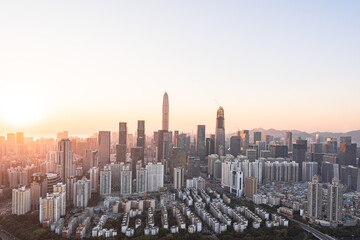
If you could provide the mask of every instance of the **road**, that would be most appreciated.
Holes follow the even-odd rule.
[[[316,237],[321,240],[336,240],[336,238],[334,238],[315,229],[308,225],[296,220],[292,218],[288,218],[289,220],[294,222],[298,224],[306,231],[311,233]]]
[[[0,228],[0,236],[1,238],[6,240],[7,239],[12,239],[21,240],[10,233],[5,230],[1,228],[1,225]]]

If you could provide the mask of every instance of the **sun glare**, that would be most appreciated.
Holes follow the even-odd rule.
[[[34,123],[40,120],[43,114],[43,102],[35,89],[23,86],[18,87],[7,87],[0,97],[1,100],[0,107],[1,105],[0,114],[1,121],[3,121],[7,124],[17,126],[29,125]]]

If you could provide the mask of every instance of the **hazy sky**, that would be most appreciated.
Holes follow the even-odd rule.
[[[0,1],[0,136],[10,131],[25,131],[25,135],[55,135],[57,131],[66,130],[75,135],[86,135],[101,130],[117,130],[119,121],[127,121],[130,132],[135,132],[137,119],[145,119],[148,133],[161,127],[162,96],[165,91],[169,93],[170,111],[170,129],[195,133],[196,124],[206,124],[206,133],[214,132],[217,102],[225,108],[225,126],[227,132],[258,127],[282,129],[296,129],[308,131],[345,131],[360,129],[360,1],[269,1],[166,1],[9,1]]]

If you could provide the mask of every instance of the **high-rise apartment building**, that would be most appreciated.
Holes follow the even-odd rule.
[[[327,213],[326,211],[327,220],[333,222],[337,222],[335,223],[342,221],[343,215],[342,213],[343,209],[343,197],[344,187],[343,185],[339,183],[339,179],[335,178],[333,178],[332,182],[333,183],[328,186],[328,191],[326,209]]]
[[[124,195],[131,194],[132,192],[132,171],[131,166],[127,164],[128,165],[123,165],[123,166],[120,173],[120,183],[121,181],[120,190],[120,194]]]
[[[100,172],[100,195],[103,196],[110,195],[112,191],[111,186],[111,168],[108,166],[104,166],[104,167]]]
[[[56,155],[57,159],[56,164],[57,162],[60,171],[59,174],[62,180],[65,182],[67,178],[74,176],[75,176],[75,168],[73,163],[73,159],[72,142],[67,138],[62,138],[58,143],[58,150]]]
[[[146,193],[147,191],[147,182],[148,178],[147,171],[145,168],[138,168],[136,172],[136,192],[139,193]]]
[[[253,195],[257,193],[258,185],[258,179],[252,176],[252,177],[245,178],[244,184],[245,182],[244,191],[244,196],[252,198],[253,196]]]
[[[98,167],[93,167],[89,170],[90,174],[90,179],[91,187],[91,191],[97,193],[99,192],[99,184],[100,176],[100,172]]]
[[[74,192],[73,203],[74,207],[78,207],[82,208],[87,207],[89,201],[91,197],[91,181],[85,177],[81,178],[83,179],[77,181],[74,185]]]
[[[308,201],[308,215],[312,218],[317,219],[321,219],[322,217],[322,185],[319,181],[318,175],[314,175],[316,176],[313,176],[312,180],[313,181],[308,183],[308,193],[307,197]]]
[[[17,189],[13,189],[12,192],[12,214],[19,215],[23,215],[27,213],[31,210],[31,197],[30,188],[27,188],[23,186]]]
[[[174,168],[174,175],[173,179],[174,189],[181,189],[184,185],[184,168],[180,167],[176,167],[178,168]]]
[[[149,162],[146,166],[148,177],[147,184],[148,182],[148,191],[151,192],[159,191],[164,185],[164,165],[161,163],[154,164],[150,163]]]

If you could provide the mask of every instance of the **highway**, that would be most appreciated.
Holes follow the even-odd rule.
[[[288,218],[289,220],[294,222],[298,224],[306,231],[311,233],[316,237],[321,240],[336,240],[336,238],[334,238],[315,229],[308,225],[296,220],[292,218]]]

